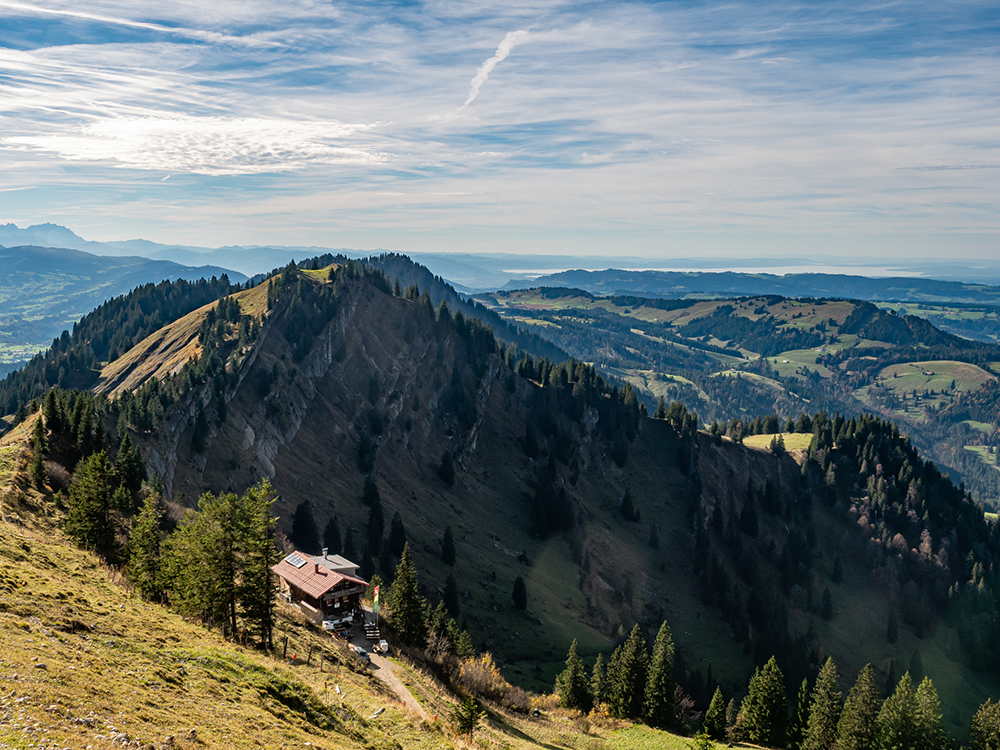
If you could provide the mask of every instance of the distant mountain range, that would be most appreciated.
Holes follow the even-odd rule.
[[[465,293],[510,288],[565,285],[548,279],[563,273],[605,273],[593,269],[619,269],[618,273],[703,273],[708,276],[726,271],[747,272],[733,275],[765,276],[750,271],[768,272],[778,279],[783,274],[816,271],[817,275],[875,277],[898,276],[982,284],[1000,284],[1000,260],[886,259],[857,260],[809,255],[798,258],[781,257],[727,258],[698,256],[698,247],[691,246],[688,257],[657,258],[628,256],[612,252],[605,256],[536,255],[519,253],[432,253],[410,252],[406,254]],[[235,245],[214,248],[186,245],[166,245],[142,239],[106,242],[87,241],[62,225],[40,224],[21,229],[13,224],[0,224],[0,244],[9,247],[23,245],[70,248],[107,256],[139,256],[156,260],[167,260],[192,266],[214,265],[252,276],[285,266],[291,261],[314,257],[328,252],[358,258],[381,254],[383,249],[353,249],[309,246]],[[637,291],[630,286],[606,286],[600,292]],[[710,289],[709,293],[731,294],[744,292]],[[773,293],[755,286],[748,294]],[[569,266],[590,271],[568,271]],[[799,294],[785,290],[774,293]]]
[[[186,266],[175,262],[131,256],[107,257],[76,249],[30,246],[0,248],[0,363],[16,361],[34,353],[34,349],[20,350],[19,344],[48,344],[88,312],[108,300],[145,284],[177,279],[194,280],[227,274],[232,283],[242,283],[248,279],[244,274],[214,265]],[[69,230],[48,224],[44,229],[49,241],[62,242]]]
[[[777,295],[788,297],[844,298],[877,302],[888,301],[970,303],[994,305],[1000,304],[1000,286],[918,277],[890,277],[886,278],[820,273],[804,273],[780,275],[761,273],[638,271],[610,269],[602,271],[571,270],[536,278],[531,286],[581,289],[596,295],[618,295],[627,294],[651,297],[681,298],[694,295],[716,296]],[[522,284],[513,281],[507,288],[523,288]]]

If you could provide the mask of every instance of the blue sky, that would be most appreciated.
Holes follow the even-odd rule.
[[[305,1],[0,2],[0,222],[65,224],[90,240],[145,238],[161,242],[209,245],[270,243],[410,251],[490,251],[648,256],[828,254],[864,257],[997,257],[1000,253],[1000,10],[996,2],[457,3],[453,2],[343,3]]]

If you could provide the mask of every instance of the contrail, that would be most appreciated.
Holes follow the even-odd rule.
[[[483,85],[487,80],[490,73],[498,63],[508,57],[511,51],[515,46],[524,42],[528,39],[529,34],[527,30],[518,30],[516,31],[508,32],[498,47],[494,56],[487,60],[480,66],[471,82],[471,89],[467,99],[459,110],[465,109],[474,101]]]

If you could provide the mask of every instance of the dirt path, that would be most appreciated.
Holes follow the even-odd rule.
[[[430,722],[430,718],[409,690],[394,672],[395,666],[391,660],[371,650],[371,644],[364,637],[363,628],[354,627],[354,636],[351,641],[354,645],[363,648],[367,651],[371,661],[370,669],[372,674],[388,686],[404,705],[406,709],[417,714],[422,720]],[[366,619],[371,617],[371,613],[366,610],[365,615]]]
[[[417,713],[421,719],[429,722],[430,718],[411,693],[394,672],[395,665],[388,659],[378,654],[370,653],[372,663],[371,672],[389,687],[409,711]]]

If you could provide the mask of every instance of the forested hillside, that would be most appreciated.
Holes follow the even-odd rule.
[[[656,398],[680,399],[707,419],[728,420],[773,413],[784,420],[803,411],[826,411],[850,417],[870,412],[902,425],[919,448],[940,463],[991,509],[1000,502],[1000,474],[993,459],[1000,436],[1000,412],[974,406],[988,403],[1000,364],[1000,347],[988,341],[974,341],[938,330],[926,319],[863,302],[769,296],[725,300],[655,299],[633,296],[598,297],[581,290],[544,288],[480,295],[476,298],[502,316],[534,329],[580,359],[594,363],[603,373],[620,377],[635,385],[651,409]]]

